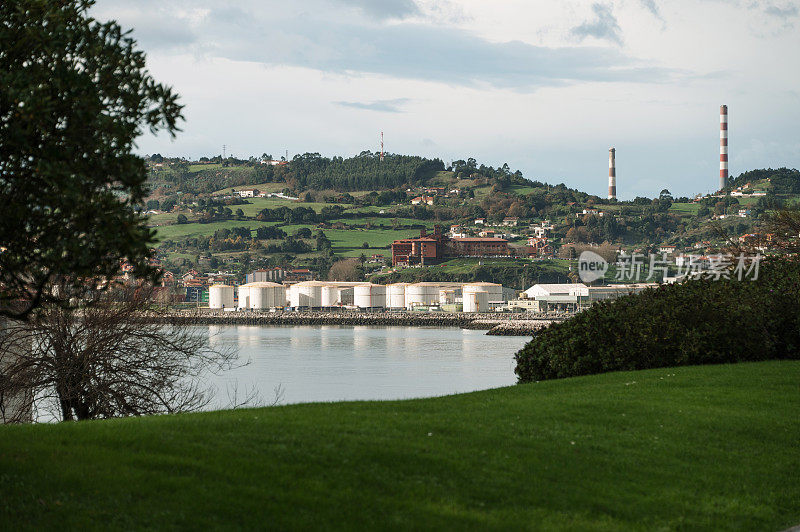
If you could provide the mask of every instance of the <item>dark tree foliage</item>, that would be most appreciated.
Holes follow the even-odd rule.
[[[761,264],[759,280],[694,280],[679,284],[665,285],[612,301],[600,302],[563,323],[553,324],[541,332],[516,355],[516,372],[520,382],[525,382],[615,371],[702,364],[714,364],[761,360],[800,358],[800,262],[796,257],[773,259]]]
[[[287,233],[278,227],[274,226],[264,226],[256,228],[256,238],[265,240],[272,239],[282,239],[286,237]],[[310,229],[308,232],[308,236],[310,239]]]
[[[435,172],[445,170],[444,165],[440,159],[425,159],[424,157],[387,154],[382,162],[378,153],[364,151],[359,156],[345,159],[341,157],[326,158],[317,153],[307,153],[295,156],[292,160],[285,178],[287,182],[293,181],[297,190],[314,189],[355,190],[390,189],[408,183],[420,183],[433,176]]]
[[[138,277],[155,277],[155,272],[148,266],[154,234],[132,207],[140,205],[145,195],[146,168],[143,159],[131,153],[135,140],[144,130],[176,132],[182,109],[170,88],[156,82],[145,69],[145,55],[135,48],[135,42],[114,22],[100,23],[87,16],[92,0],[17,0],[0,2],[0,240],[0,311],[8,316],[24,317],[44,300],[56,298],[47,291],[48,284],[59,278],[72,279],[75,288],[85,286],[84,278],[102,279],[117,274],[121,258],[129,259]]]

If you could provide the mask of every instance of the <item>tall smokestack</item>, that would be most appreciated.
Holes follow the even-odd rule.
[[[617,199],[616,192],[616,185],[615,162],[615,148],[610,148],[609,153],[609,167],[608,190],[608,199]]]
[[[728,110],[726,105],[722,105],[720,108],[720,168],[719,189],[722,190],[727,186],[728,178]]]

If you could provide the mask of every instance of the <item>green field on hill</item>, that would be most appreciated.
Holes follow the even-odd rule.
[[[0,521],[6,529],[267,529],[358,529],[781,530],[800,523],[800,454],[797,437],[800,432],[800,361],[657,369],[544,382],[425,400],[312,404],[185,415],[48,425],[0,427],[0,478],[3,484]]]

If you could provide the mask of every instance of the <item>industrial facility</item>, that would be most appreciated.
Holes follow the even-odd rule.
[[[398,283],[382,285],[365,282],[305,281],[289,285],[266,282],[256,282],[243,285],[236,290],[233,286],[218,284],[211,287],[209,293],[209,308],[220,310],[326,310],[341,309],[410,311],[423,310],[476,313],[503,311],[549,312],[554,311],[579,311],[597,302],[639,292],[656,284],[642,284],[590,286],[580,283],[558,284],[537,284],[520,293],[496,283],[486,282],[457,283],[443,282]]]
[[[597,286],[590,286],[580,283],[570,283],[568,284],[537,284],[522,292],[520,299],[509,302],[509,309],[517,308],[535,312],[559,311],[575,311],[586,308],[599,301],[616,298],[639,292],[658,285],[653,283],[625,284],[620,284]]]
[[[254,282],[239,286],[236,292],[233,286],[217,284],[211,287],[209,293],[209,308],[220,310],[261,310],[290,308],[295,309],[331,309],[338,308],[408,310],[424,310],[435,309],[456,312],[486,312],[502,308],[514,295],[514,291],[497,284],[484,282],[467,283],[428,282],[381,285],[364,282],[305,281],[287,286],[269,282]]]

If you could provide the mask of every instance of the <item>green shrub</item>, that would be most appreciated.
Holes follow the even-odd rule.
[[[598,303],[565,322],[552,325],[543,330],[516,355],[516,373],[520,382],[525,382],[615,371],[686,365],[727,363],[775,359],[800,358],[800,263],[792,259],[762,261],[759,280],[695,280],[679,284],[665,285],[615,300]]]

